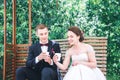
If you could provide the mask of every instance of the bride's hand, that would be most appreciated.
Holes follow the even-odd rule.
[[[58,61],[58,56],[56,55],[54,55],[53,58],[54,63],[57,63]]]
[[[72,62],[72,66],[76,66],[76,65],[80,64],[80,61],[76,60]]]

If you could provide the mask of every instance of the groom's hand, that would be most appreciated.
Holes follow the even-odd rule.
[[[51,60],[50,55],[46,55],[46,58],[45,56],[44,61],[50,64],[51,64]]]

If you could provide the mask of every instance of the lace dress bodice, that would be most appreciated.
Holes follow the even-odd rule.
[[[77,55],[72,55],[72,61],[76,60],[83,61],[88,61],[88,58],[87,53],[81,53]]]

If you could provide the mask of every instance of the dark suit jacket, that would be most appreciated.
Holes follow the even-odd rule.
[[[57,71],[57,67],[53,62],[53,65],[49,65],[48,63],[43,60],[42,60],[37,63],[35,63],[35,59],[41,52],[41,46],[39,42],[40,41],[37,42],[31,46],[29,48],[28,56],[26,64],[26,66],[36,71],[40,71],[45,67],[49,67],[56,71]],[[53,41],[49,40],[48,45],[48,51],[51,58],[52,60],[54,53],[62,53],[60,51],[60,47],[58,43]]]

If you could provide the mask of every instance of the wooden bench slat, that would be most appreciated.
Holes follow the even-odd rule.
[[[26,53],[19,53],[18,52],[17,57],[24,56],[22,57],[26,56],[26,58],[28,54]]]
[[[16,60],[16,62],[23,63],[27,62],[25,61],[27,60]]]

